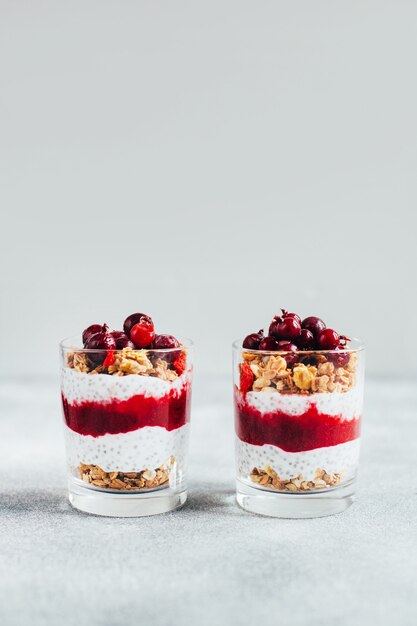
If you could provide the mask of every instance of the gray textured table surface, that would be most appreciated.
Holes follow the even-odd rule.
[[[417,624],[417,386],[407,382],[368,382],[358,498],[352,507],[341,515],[313,520],[285,521],[251,515],[239,510],[234,502],[232,407],[228,382],[211,380],[196,389],[193,402],[189,501],[180,512],[142,519],[112,519],[83,515],[71,509],[66,498],[63,439],[57,387],[52,383],[3,384],[0,393],[0,622],[3,626],[16,625],[164,625],[318,624]]]

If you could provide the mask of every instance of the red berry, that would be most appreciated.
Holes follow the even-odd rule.
[[[113,364],[115,360],[115,356],[114,351],[109,351],[108,350],[107,355],[103,363],[103,367],[107,367],[106,368]]]
[[[258,348],[260,350],[271,351],[275,351],[278,349],[278,345],[276,341],[271,337],[268,336],[261,341]]]
[[[242,346],[247,349],[254,350],[255,350],[259,349],[259,345],[264,338],[263,331],[264,330],[261,330],[257,333],[253,333],[247,336],[244,340]]]
[[[90,336],[86,344],[85,348],[93,351],[88,354],[89,359],[96,363],[102,363],[106,357],[108,350],[112,350],[116,349],[116,342],[110,333],[102,332]]]
[[[130,331],[130,339],[132,340],[136,347],[141,349],[149,347],[153,340],[155,336],[154,327],[152,321],[149,322],[150,318],[146,319],[147,316],[142,316],[139,322],[132,327]]]
[[[319,318],[314,316],[310,316],[303,320],[301,325],[302,327],[311,331],[315,337],[323,330],[326,328],[325,322]]]
[[[317,348],[323,350],[332,350],[336,348],[339,344],[340,338],[337,332],[330,328],[326,328],[320,332],[316,339]]]
[[[173,361],[173,366],[175,370],[179,376],[183,374],[183,373],[186,369],[186,354],[185,352],[181,352],[177,358]]]
[[[282,313],[282,318],[284,319],[288,317],[291,317],[297,320],[300,325],[301,325],[301,318],[297,314],[288,312],[283,309],[281,309]]]
[[[247,363],[242,363],[240,366],[240,390],[242,394],[245,394],[252,389],[252,387],[254,380],[254,375],[250,367]]]
[[[130,336],[130,332],[134,325],[135,325],[140,322],[143,318],[147,320],[149,323],[153,325],[152,319],[148,316],[142,313],[134,313],[130,315],[129,315],[124,322],[123,327],[124,331],[126,335]]]
[[[346,351],[341,351],[338,347],[335,352],[331,352],[328,356],[328,360],[338,366],[343,367],[347,365],[350,359],[350,353]]]
[[[274,337],[272,338],[278,339],[277,329],[278,325],[282,322],[282,318],[279,316],[275,316],[272,321],[269,327],[269,331],[268,332],[269,336]]]
[[[296,318],[287,316],[277,325],[274,336],[282,340],[291,340],[296,339],[300,335],[301,331],[301,325]]]
[[[124,348],[128,348],[135,349],[136,347],[135,345],[124,332],[120,331],[114,331],[110,334],[115,338],[116,342],[116,347],[120,350]]]
[[[158,350],[161,349],[168,349],[179,348],[180,345],[177,339],[171,335],[167,335],[162,334],[158,335],[156,334],[152,344],[152,349]]]
[[[300,336],[295,339],[294,341],[299,348],[304,349],[310,349],[314,347],[314,337],[313,333],[309,330],[305,328],[302,328],[301,331]]]
[[[282,355],[286,361],[288,365],[292,365],[299,360],[299,355],[297,354],[298,350],[297,346],[291,342],[285,341],[278,341],[279,350],[284,351],[289,353]]]
[[[99,324],[93,324],[83,331],[82,338],[83,343],[85,347],[90,337],[91,337],[95,334],[103,332],[104,333],[106,333],[109,329],[108,325],[106,324],[101,325]]]

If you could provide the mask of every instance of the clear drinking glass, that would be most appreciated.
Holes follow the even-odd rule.
[[[237,502],[243,509],[260,514],[288,518],[320,517],[344,511],[352,503],[358,466],[364,383],[364,348],[359,340],[351,340],[347,349],[334,351],[317,350],[296,352],[247,350],[242,348],[242,342],[233,343],[236,446]]]
[[[61,360],[61,386],[69,485],[69,500],[74,507],[86,512],[100,515],[130,517],[149,515],[170,511],[184,504],[187,496],[186,480],[192,379],[192,341],[180,340],[180,348],[135,350],[129,348],[108,351],[80,349],[81,340],[66,339],[60,344]]]

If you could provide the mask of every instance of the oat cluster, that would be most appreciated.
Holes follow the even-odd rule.
[[[133,472],[125,473],[117,471],[110,472],[106,472],[97,465],[80,464],[78,470],[80,478],[86,483],[99,488],[106,489],[126,490],[153,489],[162,485],[169,481],[169,469],[167,465],[163,465],[156,469],[151,470],[147,469],[139,472]],[[174,462],[174,458],[170,457],[170,465],[172,466]]]
[[[342,476],[338,473],[329,474],[323,469],[317,468],[314,479],[315,480],[309,481],[304,480],[301,474],[289,479],[281,479],[277,473],[272,469],[269,464],[263,469],[257,468],[253,468],[249,478],[259,485],[280,491],[302,492],[328,488],[333,486],[340,482]]]
[[[109,374],[115,376],[122,376],[133,374],[158,377],[160,379],[172,382],[179,376],[170,362],[160,358],[153,363],[149,358],[146,350],[136,350],[129,348],[125,348],[114,353],[114,362],[108,365],[96,365],[90,360],[85,352],[71,352],[67,354],[67,366],[81,372],[91,374]]]
[[[357,358],[356,352],[351,354],[349,361],[345,367],[340,367],[327,360],[324,355],[316,355],[309,357],[310,361],[296,363],[290,367],[282,356],[267,356],[257,355],[252,352],[248,353],[243,352],[243,362],[242,366],[248,365],[253,376],[252,390],[268,393],[279,392],[289,394],[307,394],[319,392],[346,392],[354,386],[356,380]]]

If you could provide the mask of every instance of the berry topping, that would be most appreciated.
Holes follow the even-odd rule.
[[[254,380],[254,375],[248,363],[243,363],[240,367],[240,390],[242,394],[245,394],[252,389],[252,387]]]
[[[270,336],[276,339],[279,339],[277,330],[278,326],[282,321],[282,318],[278,316],[275,316],[272,321],[269,327],[269,332],[268,330],[269,336]]]
[[[90,359],[95,363],[102,363],[105,358],[106,358],[107,350],[112,350],[116,349],[116,341],[110,333],[104,332],[99,332],[89,337],[89,338],[85,346],[86,349],[91,350],[97,350],[97,352],[92,352],[88,355]]]
[[[302,327],[311,331],[315,337],[323,330],[326,328],[325,323],[319,318],[314,316],[310,316],[303,320],[301,325]]]
[[[116,342],[117,348],[118,349],[128,348],[135,349],[135,344],[126,335],[122,335],[124,336],[119,337]]]
[[[278,342],[278,349],[284,351],[291,353],[292,354],[287,354],[283,355],[288,365],[293,364],[299,360],[299,355],[295,353],[299,352],[298,351],[298,347],[294,344],[290,342],[282,340]]]
[[[153,341],[155,336],[154,327],[151,319],[147,316],[141,316],[140,321],[133,326],[130,331],[130,339],[132,340],[136,347],[141,349],[149,347]]]
[[[101,332],[106,333],[109,329],[108,325],[106,324],[101,325],[99,324],[93,324],[83,331],[82,338],[83,343],[86,348],[86,344],[91,336],[93,335]]]
[[[314,346],[314,336],[312,332],[306,328],[302,328],[299,336],[294,340],[299,349],[312,349]]]
[[[153,325],[152,319],[148,316],[142,313],[133,313],[126,318],[123,325],[124,333],[125,331],[126,335],[130,336],[130,332],[134,325],[135,325],[141,321],[141,319],[145,318],[149,323]]]
[[[161,334],[159,335],[155,335],[152,345],[152,349],[168,349],[179,348],[180,345],[178,341],[174,336],[170,335]]]
[[[282,313],[282,318],[284,319],[289,317],[295,319],[296,319],[301,326],[301,318],[295,313],[290,313],[283,309],[281,309]]]
[[[103,363],[103,367],[107,367],[106,368],[113,364],[115,361],[115,356],[113,351],[109,351],[107,354],[105,359]]]
[[[244,339],[243,344],[242,343],[244,349],[245,348],[251,350],[255,350],[259,349],[259,346],[261,342],[264,338],[263,330],[262,329],[257,333],[253,333],[249,335]]]
[[[340,338],[337,332],[330,328],[326,328],[320,332],[320,333],[316,338],[316,344],[318,349],[325,350],[332,350],[338,347],[339,345]]]
[[[181,352],[173,362],[173,366],[175,370],[179,376],[183,374],[186,369],[186,354],[185,352]]]
[[[348,363],[350,359],[350,355],[349,352],[345,351],[340,351],[338,347],[335,352],[333,352],[329,353],[328,357],[329,361],[333,362],[336,365],[340,367],[345,367]]]
[[[277,325],[273,336],[281,340],[291,340],[295,339],[300,335],[301,331],[301,326],[298,320],[294,317],[286,316]]]
[[[274,351],[278,350],[278,345],[274,338],[268,336],[261,341],[258,348],[260,350],[270,351]]]

